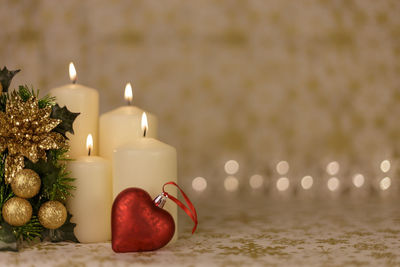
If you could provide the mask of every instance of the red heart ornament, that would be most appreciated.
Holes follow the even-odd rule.
[[[149,251],[158,249],[164,246],[170,241],[174,234],[175,230],[175,224],[171,215],[163,209],[156,206],[151,197],[147,192],[139,188],[128,188],[121,192],[114,201],[112,209],[112,249],[116,252],[128,252]]]

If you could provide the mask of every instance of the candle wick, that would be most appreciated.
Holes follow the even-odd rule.
[[[91,148],[89,146],[88,152],[88,156],[91,156]]]
[[[132,104],[132,100],[127,100],[128,107],[129,106],[133,105]]]
[[[146,127],[144,130],[143,137],[146,137],[147,129]]]
[[[77,80],[76,78],[72,80],[72,84],[76,84]]]

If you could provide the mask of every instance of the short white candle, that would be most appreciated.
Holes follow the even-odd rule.
[[[69,140],[70,150],[68,154],[72,159],[86,154],[85,145],[86,138],[88,134],[92,134],[94,139],[94,150],[97,146],[96,141],[97,141],[98,129],[99,101],[99,95],[97,90],[76,83],[77,77],[73,63],[70,63],[70,78],[73,83],[50,90],[50,95],[55,96],[57,102],[61,107],[66,106],[72,112],[79,112],[80,114],[76,119],[73,126],[74,134],[66,133]],[[96,155],[95,149],[91,154]]]
[[[141,115],[144,111],[137,107],[132,105],[133,94],[132,91],[132,87],[130,83],[128,83],[125,88],[125,98],[127,101],[128,105],[120,107],[104,114],[100,118],[100,156],[104,157],[110,160],[112,159],[112,154],[114,149],[135,139],[142,136],[142,130],[140,126]],[[156,138],[157,136],[157,118],[153,115],[148,113],[150,128],[146,136]]]
[[[142,137],[134,139],[129,143],[117,148],[113,154],[113,184],[114,198],[123,190],[130,187],[137,187],[146,190],[154,198],[161,193],[163,184],[170,181],[177,182],[177,156],[175,148],[152,138],[147,137],[147,132],[148,126],[145,112],[142,119],[143,125]],[[167,201],[164,207],[173,217],[176,225],[175,234],[173,240],[177,239],[178,226],[177,213],[177,207],[175,203],[171,201]],[[173,187],[167,187],[168,193],[176,197],[178,191]]]
[[[111,240],[111,222],[112,190],[111,165],[108,160],[95,156],[90,156],[90,152],[93,148],[91,135],[89,134],[87,144],[89,155],[80,157],[68,164],[68,168],[71,173],[71,177],[76,179],[73,184],[77,188],[73,192],[73,196],[68,201],[67,205],[72,215],[71,222],[76,223],[74,231],[76,238],[82,243],[86,243],[103,242]]]

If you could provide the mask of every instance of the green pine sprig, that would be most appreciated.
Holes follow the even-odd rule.
[[[32,216],[31,220],[29,222],[22,226],[14,227],[14,233],[17,239],[17,240],[24,241],[31,241],[36,238],[40,238],[41,234],[44,229],[44,228],[40,223],[37,217],[38,216]]]
[[[56,150],[49,150],[49,157],[48,161],[52,161],[52,164],[57,167],[59,171],[57,176],[57,180],[49,191],[49,200],[57,200],[63,202],[65,202],[69,196],[72,196],[72,191],[76,189],[72,184],[75,179],[70,177],[70,173],[66,167],[66,163],[72,160],[66,157],[67,149],[60,149]]]
[[[47,106],[51,106],[55,105],[55,97],[49,96],[51,95],[46,95],[43,97],[39,99],[39,90],[35,91],[32,87],[30,88],[26,85],[20,85],[17,92],[23,101],[26,101],[32,97],[38,99],[39,107],[40,108],[44,108]]]
[[[8,99],[14,95],[19,95],[23,101],[26,101],[32,97],[34,97],[38,100],[39,108],[43,108],[47,106],[53,106],[56,104],[55,101],[55,97],[48,95],[43,96],[45,97],[39,98],[39,90],[35,91],[32,86],[30,89],[29,86],[25,85],[20,85],[17,90],[14,91],[10,93],[4,93],[0,95],[0,111],[4,112],[6,108],[7,102]]]

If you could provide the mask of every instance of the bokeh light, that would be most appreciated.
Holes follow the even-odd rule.
[[[390,188],[391,184],[391,179],[388,177],[386,177],[382,179],[379,184],[381,189],[382,190],[384,191]]]
[[[264,182],[263,176],[262,176],[258,174],[255,174],[250,177],[249,182],[251,188],[256,189],[262,187],[262,186]]]
[[[279,191],[285,191],[289,188],[290,182],[288,178],[286,177],[282,177],[278,179],[276,183],[276,186]]]
[[[311,176],[307,175],[308,176],[304,176],[301,180],[301,184],[302,188],[306,190],[310,189],[313,185],[313,178]]]
[[[232,175],[236,174],[239,170],[239,163],[237,161],[233,160],[228,160],[225,164],[224,168],[226,173]]]
[[[332,177],[328,180],[327,185],[328,189],[331,191],[336,191],[339,187],[340,183],[339,179],[335,177]]]
[[[340,170],[340,166],[338,162],[337,161],[333,161],[329,163],[328,164],[326,168],[326,172],[330,175],[334,175],[338,174],[339,170]]]
[[[389,172],[391,168],[391,164],[389,160],[383,160],[380,165],[380,167],[381,171],[385,173]]]
[[[229,177],[226,177],[224,182],[224,186],[227,191],[233,192],[237,190],[239,186],[239,181],[236,177],[232,176],[227,176]]]
[[[353,184],[358,188],[359,188],[363,186],[365,182],[365,179],[363,175],[361,174],[355,174],[352,179]]]
[[[283,175],[287,174],[289,170],[289,163],[286,161],[281,161],[279,162],[278,162],[276,166],[276,171],[279,173],[277,174]]]
[[[201,177],[197,177],[193,179],[192,184],[192,188],[196,191],[200,191],[198,192],[204,191],[207,187],[207,182],[205,178]]]

